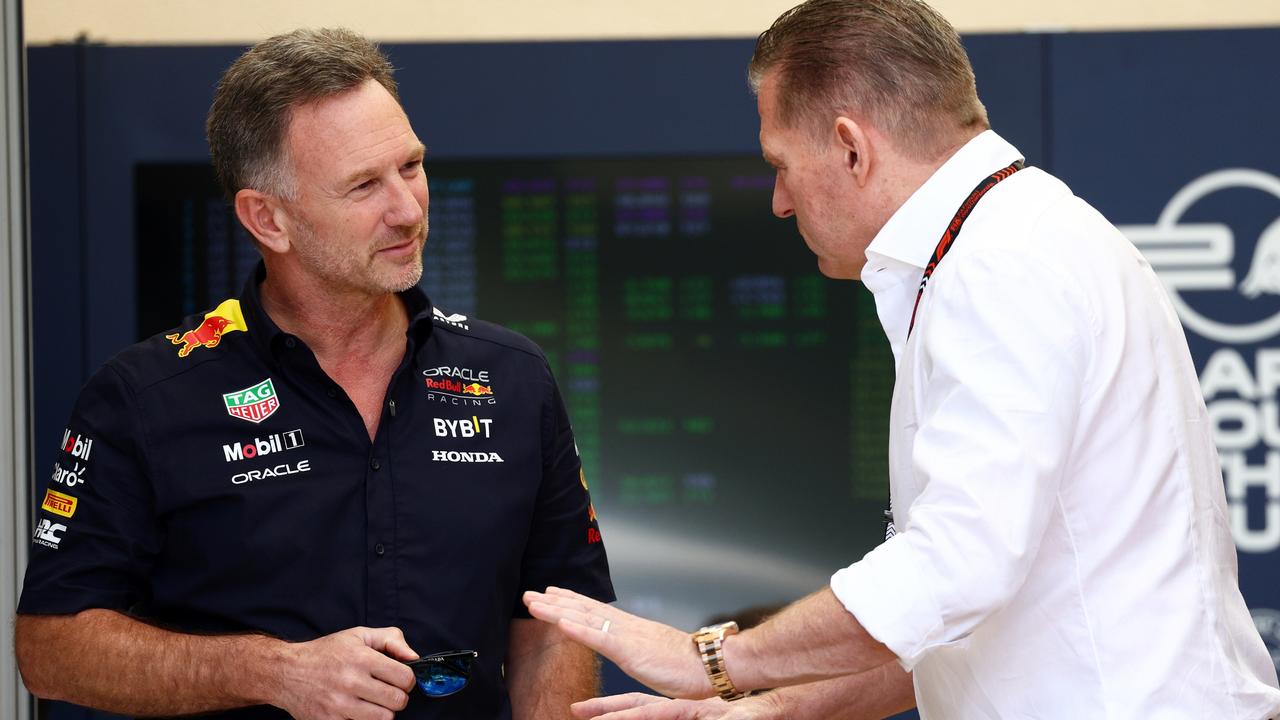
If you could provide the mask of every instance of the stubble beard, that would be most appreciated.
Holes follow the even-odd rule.
[[[418,248],[403,264],[380,260],[371,249],[401,242],[406,235],[393,231],[372,244],[369,253],[362,255],[347,252],[321,238],[310,223],[304,220],[298,223],[299,237],[294,244],[300,265],[310,274],[321,280],[329,287],[355,290],[372,295],[403,292],[419,283],[423,272],[423,255],[427,232],[427,222],[425,218],[413,236],[418,241]]]

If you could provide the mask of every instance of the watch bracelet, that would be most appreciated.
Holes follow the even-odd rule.
[[[713,689],[719,697],[726,701],[735,701],[747,696],[743,693],[738,691],[729,677],[726,669],[723,648],[724,634],[714,637],[707,641],[695,640],[703,665]]]

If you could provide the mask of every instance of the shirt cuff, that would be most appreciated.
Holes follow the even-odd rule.
[[[900,534],[888,540],[867,554],[862,560],[836,572],[832,577],[830,585],[837,598],[870,635],[893,651],[904,670],[910,672],[931,648],[939,642],[942,631],[941,613],[931,593],[924,587],[928,574],[920,572],[924,567],[907,540],[906,535]]]

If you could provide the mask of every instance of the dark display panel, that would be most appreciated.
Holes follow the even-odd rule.
[[[443,311],[497,322],[531,337],[543,347],[562,387],[625,604],[687,626],[748,604],[780,603],[822,586],[832,571],[860,557],[880,536],[879,518],[886,489],[887,415],[894,367],[869,294],[853,283],[825,279],[790,221],[777,220],[769,210],[774,177],[757,156],[732,157],[428,162],[431,202],[423,287]],[[149,334],[171,326],[184,314],[208,308],[237,291],[258,255],[219,195],[210,170],[205,165],[141,165],[137,169],[140,292],[139,327]]]

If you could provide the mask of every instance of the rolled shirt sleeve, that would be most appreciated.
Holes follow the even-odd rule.
[[[1092,314],[1082,293],[1026,251],[987,247],[980,253],[953,252],[930,281],[911,343],[897,380],[894,406],[890,442],[908,443],[909,468],[892,467],[894,485],[909,485],[915,498],[897,512],[898,534],[831,578],[834,593],[871,635],[889,647],[909,671],[933,648],[960,641],[1014,596],[1026,578],[1054,508],[1073,438],[1088,361]]]

